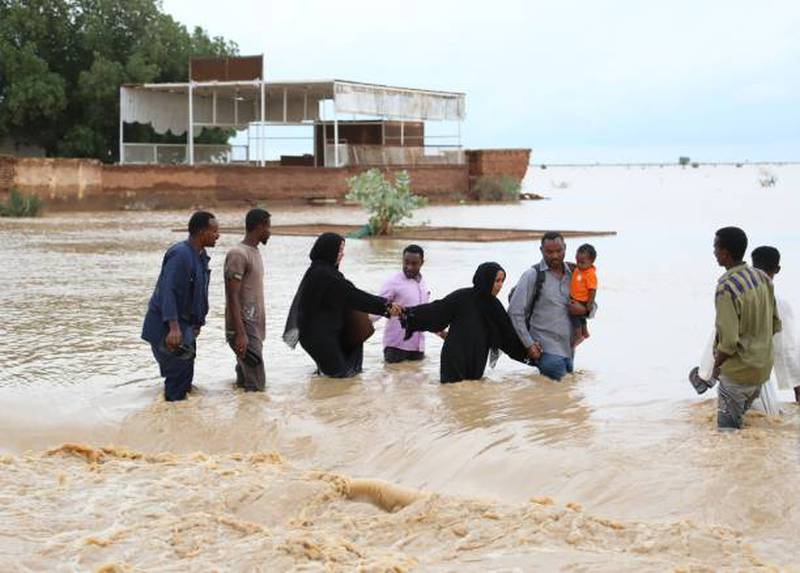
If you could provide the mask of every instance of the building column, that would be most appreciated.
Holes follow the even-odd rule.
[[[120,113],[119,126],[119,164],[124,164],[124,132],[123,109],[123,88],[122,85],[119,89],[120,98],[119,115]]]
[[[263,167],[265,163],[264,157],[266,148],[263,141],[264,137],[265,119],[265,111],[266,107],[265,96],[265,83],[262,79],[260,86],[260,117],[261,121],[258,132],[259,134],[259,151],[260,165]]]
[[[188,87],[188,96],[189,100],[188,111],[187,147],[187,159],[189,165],[194,165],[194,153],[193,130],[194,126],[193,117],[193,82],[190,81]]]

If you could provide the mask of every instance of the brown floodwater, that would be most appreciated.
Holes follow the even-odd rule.
[[[421,364],[384,366],[379,332],[365,345],[365,372],[349,381],[320,378],[303,350],[289,351],[280,338],[289,304],[307,263],[312,237],[273,237],[264,250],[267,310],[267,393],[258,395],[235,392],[232,354],[224,342],[222,264],[226,250],[241,238],[225,234],[212,251],[211,310],[199,341],[195,391],[185,403],[166,404],[149,347],[139,339],[142,317],[166,247],[182,236],[170,231],[185,224],[189,212],[58,213],[34,220],[0,220],[0,536],[0,570],[301,570],[538,570],[555,569],[619,571],[798,569],[797,533],[800,529],[800,414],[784,392],[784,417],[749,414],[745,430],[727,435],[715,431],[713,398],[695,396],[685,375],[697,363],[713,322],[713,284],[720,273],[710,250],[715,228],[732,223],[747,229],[752,245],[775,244],[784,253],[775,292],[792,303],[800,280],[800,241],[795,220],[800,206],[800,165],[759,167],[606,167],[530,169],[526,187],[550,199],[513,205],[432,206],[419,211],[414,222],[437,225],[615,230],[618,236],[591,238],[598,251],[599,310],[590,339],[578,349],[576,374],[557,384],[504,357],[483,381],[438,384],[439,339],[429,335],[427,357]],[[470,283],[475,266],[486,260],[498,260],[508,272],[506,291],[538,257],[537,244],[426,242],[425,279],[437,297]],[[360,287],[374,291],[399,265],[403,241],[348,239],[342,270]],[[357,208],[272,208],[274,224],[313,222],[359,223],[365,218]],[[217,212],[223,226],[240,226],[245,208]],[[760,187],[764,168],[778,177],[775,187]],[[569,257],[583,240],[570,239]]]

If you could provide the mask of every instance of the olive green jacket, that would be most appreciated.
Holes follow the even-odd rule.
[[[731,356],[721,365],[721,373],[735,383],[751,385],[764,383],[768,380],[773,366],[773,335],[781,330],[781,324],[774,295],[773,285],[768,275],[743,263],[729,269],[718,281],[715,296],[716,318],[716,339],[715,350]]]

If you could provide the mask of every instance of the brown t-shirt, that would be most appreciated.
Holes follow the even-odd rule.
[[[225,281],[232,278],[241,281],[240,297],[242,316],[248,335],[257,337],[263,341],[265,337],[265,310],[263,281],[264,277],[263,263],[259,249],[240,242],[227,253],[224,268]],[[233,333],[235,328],[229,307],[226,303],[226,329],[227,333]]]

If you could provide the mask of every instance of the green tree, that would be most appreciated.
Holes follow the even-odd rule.
[[[0,137],[8,134],[20,142],[42,146],[48,155],[95,157],[105,161],[118,161],[119,86],[124,83],[165,82],[186,81],[188,74],[188,61],[191,56],[214,56],[235,55],[239,52],[236,44],[221,37],[211,37],[200,27],[190,31],[162,11],[159,0],[0,0]],[[199,139],[216,142],[228,140],[228,130],[206,130]],[[149,126],[136,126],[137,134],[159,139]],[[164,135],[166,141],[185,140],[185,135]]]
[[[396,172],[394,184],[387,180],[379,169],[374,168],[348,179],[349,190],[346,196],[346,200],[358,202],[370,213],[369,224],[372,235],[389,235],[396,224],[412,215],[414,209],[424,206],[427,202],[424,197],[415,195],[411,191],[409,174],[405,171]]]

